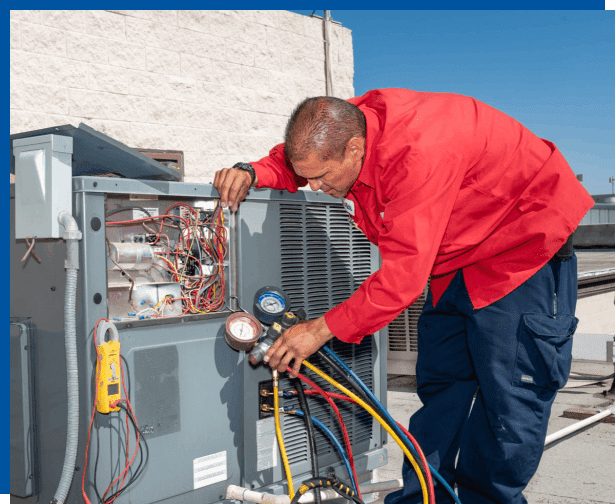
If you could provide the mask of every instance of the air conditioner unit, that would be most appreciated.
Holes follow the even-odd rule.
[[[418,354],[418,343],[417,322],[425,303],[429,286],[429,281],[423,292],[416,301],[387,326],[388,340],[388,361],[387,363],[388,373],[392,375],[416,375],[416,362]]]
[[[111,221],[163,214],[176,202],[207,212],[217,195],[212,185],[154,180],[142,181],[123,178],[81,176],[72,178],[72,210],[84,238],[79,242],[80,263],[77,299],[77,342],[79,374],[79,440],[75,474],[66,502],[81,502],[81,480],[94,391],[95,353],[92,340],[95,323],[105,317],[117,325],[126,371],[127,388],[141,431],[149,446],[149,460],[143,473],[115,502],[207,504],[223,501],[228,484],[280,494],[287,492],[284,472],[276,450],[272,418],[262,418],[259,390],[272,376],[267,366],[252,367],[243,353],[231,349],[224,340],[225,322],[235,301],[250,312],[255,292],[266,284],[281,287],[289,296],[293,309],[304,308],[309,318],[317,317],[350,296],[363,280],[378,267],[378,253],[354,227],[339,202],[321,193],[254,190],[234,215],[224,211],[229,253],[224,263],[226,303],[219,311],[173,316],[181,306],[169,305],[164,317],[140,319],[131,314],[129,291],[132,283],[110,260],[127,244],[147,247],[148,236],[141,224],[110,225]],[[11,502],[51,501],[60,477],[65,448],[67,392],[64,335],[65,245],[61,240],[41,239],[34,245],[41,262],[20,262],[27,248],[24,241],[15,239],[14,192],[11,188],[11,279]],[[97,414],[90,443],[84,490],[91,501],[118,475],[124,459],[125,426],[119,414]],[[357,470],[364,480],[386,462],[386,437],[380,426],[355,405],[339,404],[352,442]],[[385,404],[386,398],[385,334],[376,332],[355,346],[335,340],[331,345]],[[304,424],[295,417],[283,416],[283,430],[295,485],[311,476],[310,458]],[[134,300],[176,296],[174,281],[152,274],[141,255],[132,266]],[[317,432],[318,457],[322,471],[331,466],[343,479],[348,477],[333,447]],[[325,404],[310,400],[313,414],[340,436],[336,421]],[[220,465],[215,477],[202,479],[197,472],[209,458]],[[180,229],[167,229],[169,248],[178,238]],[[305,373],[328,391],[332,388],[309,372]],[[281,380],[281,388],[292,388],[288,378]],[[323,362],[313,361],[327,372],[333,372]],[[281,399],[282,405],[296,403],[293,399]],[[136,440],[131,428],[131,452]],[[108,215],[127,206],[126,212]]]

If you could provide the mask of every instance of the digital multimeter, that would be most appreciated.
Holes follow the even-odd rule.
[[[120,344],[117,330],[113,324],[102,322],[99,328],[100,334],[104,335],[108,329],[114,340],[103,342],[98,345],[97,352],[97,363],[96,376],[98,377],[97,386],[97,411],[104,414],[107,414],[112,411],[119,411],[119,406],[111,408],[111,404],[121,399],[121,378],[120,355]]]

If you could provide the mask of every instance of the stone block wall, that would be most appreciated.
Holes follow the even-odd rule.
[[[266,155],[269,149],[282,140],[285,124],[294,106],[305,97],[325,94],[323,20],[284,11],[10,11],[10,132],[14,133],[60,125],[85,123],[133,148],[184,150],[186,181],[211,182],[215,171],[239,161],[252,161]],[[347,99],[354,95],[352,35],[349,29],[333,24],[331,31],[333,95]]]

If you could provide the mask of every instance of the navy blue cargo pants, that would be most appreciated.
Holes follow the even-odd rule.
[[[481,504],[485,503],[520,504],[527,503],[522,492],[537,469],[543,450],[551,407],[557,392],[567,381],[571,364],[572,337],[578,321],[574,316],[577,297],[577,261],[574,255],[567,260],[548,263],[523,284],[502,299],[484,308],[473,310],[460,270],[434,308],[430,293],[418,323],[418,356],[417,369],[418,393],[423,405],[410,419],[409,430],[422,447],[428,461],[452,487],[456,485],[461,504]],[[387,496],[384,504],[413,504],[422,502],[419,483],[412,467],[406,459],[403,468],[404,488]],[[441,485],[436,485],[437,504],[454,502]]]

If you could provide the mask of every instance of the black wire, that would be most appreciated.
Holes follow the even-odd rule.
[[[293,381],[294,386],[297,391],[300,406],[304,413],[304,420],[306,427],[311,457],[312,474],[314,478],[319,478],[318,456],[316,446],[314,429],[311,415],[302,383],[297,377]],[[315,500],[316,504],[321,504],[321,498],[320,489],[316,488],[314,492]]]
[[[108,217],[121,212],[128,210],[137,209],[143,212],[148,216],[146,217],[152,217],[152,216],[145,208],[138,206],[123,206],[119,208],[118,208],[106,213],[105,216]]]
[[[141,433],[139,438],[145,446],[146,450],[146,455],[144,460],[143,449],[140,442],[139,449],[139,462],[134,473],[130,476],[126,485],[120,490],[108,496],[104,501],[97,488],[97,469],[99,460],[100,446],[100,442],[98,417],[99,413],[95,412],[95,423],[97,444],[96,449],[96,456],[94,466],[93,486],[99,503],[107,503],[113,498],[118,496],[127,488],[134,483],[144,470],[149,458],[149,450],[145,436]],[[128,362],[123,355],[119,355],[124,362],[128,384],[126,392],[128,396],[126,399],[130,399],[130,374]],[[127,408],[121,404],[117,405],[125,411],[132,423],[136,433],[137,427],[136,421]],[[94,382],[96,369],[92,369],[92,379]],[[129,469],[130,473],[133,470]]]
[[[121,359],[124,361],[127,378],[128,385],[127,388],[127,393],[128,397],[125,398],[128,400],[130,399],[130,384],[131,384],[130,380],[130,376],[129,367],[127,362],[124,356],[120,354]]]
[[[347,372],[326,352],[322,348],[317,351],[317,355],[349,383],[354,390],[355,394],[361,398],[365,402],[376,412],[381,412],[381,407],[373,401],[357,383],[354,377]],[[420,457],[415,457],[417,464],[427,479],[430,469],[424,465]],[[394,431],[398,431],[398,426],[391,423],[386,415],[380,415],[383,421]],[[414,453],[414,446],[411,445],[410,442],[405,440],[406,436],[399,436],[401,440],[408,449],[410,453]]]
[[[139,445],[140,461],[134,473],[130,477],[127,483],[121,489],[114,493],[109,495],[103,502],[107,504],[114,498],[120,495],[136,481],[144,471],[149,459],[149,449],[145,437],[142,433],[139,437],[140,442]],[[127,407],[122,404],[117,405],[126,413],[136,431],[138,430],[136,421]],[[146,455],[144,460],[141,440],[145,448]]]

